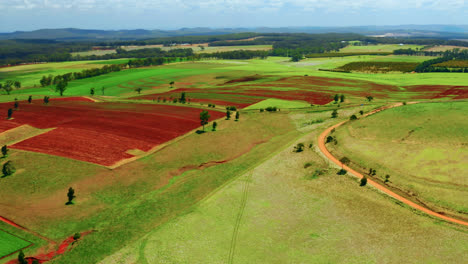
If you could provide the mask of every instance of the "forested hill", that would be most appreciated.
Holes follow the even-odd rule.
[[[31,31],[19,31],[8,33],[0,33],[0,39],[50,39],[64,41],[98,41],[121,40],[137,40],[155,38],[186,36],[213,35],[221,35],[245,32],[262,33],[307,33],[311,34],[336,32],[337,33],[353,33],[367,35],[383,35],[399,37],[435,38],[444,39],[468,39],[468,25],[403,25],[399,26],[365,26],[343,27],[290,27],[272,28],[268,27],[248,28],[221,28],[217,29],[207,28],[183,28],[175,30],[148,30],[144,29],[124,30],[106,30],[84,29],[69,28],[59,29],[43,29]]]

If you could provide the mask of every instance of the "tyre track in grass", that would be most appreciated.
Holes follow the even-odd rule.
[[[246,178],[243,186],[241,202],[234,227],[230,248],[228,259],[228,263],[231,264],[233,263],[234,255],[237,242],[238,232],[239,234],[239,229],[243,214],[245,209],[249,191],[250,184],[252,177],[253,172],[251,172]]]
[[[399,195],[373,180],[368,178],[366,183],[371,185],[380,191],[401,202],[417,210],[434,217],[452,223],[468,227],[468,222],[450,217],[441,214],[419,205],[414,202]],[[352,169],[346,165],[341,163],[338,159],[331,154],[326,147],[325,142],[326,137],[330,134],[332,130],[337,128],[350,121],[346,120],[332,126],[328,128],[319,135],[318,140],[318,146],[320,150],[326,158],[349,172],[351,174],[360,179],[364,177],[362,174]],[[364,115],[363,118],[368,116],[390,108],[398,107],[404,105],[401,103],[391,105],[382,107],[378,109],[372,111]]]

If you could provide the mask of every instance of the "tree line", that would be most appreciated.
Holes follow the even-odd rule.
[[[423,62],[418,65],[415,70],[417,72],[468,72],[468,68],[462,68],[454,69],[447,67],[435,66],[437,64],[453,60],[468,60],[468,50],[463,50],[455,49],[450,51],[446,51],[443,53],[443,57],[437,58]]]

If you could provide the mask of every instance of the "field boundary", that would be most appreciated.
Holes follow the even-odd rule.
[[[443,215],[433,211],[399,195],[371,179],[367,179],[367,183],[373,186],[378,190],[395,199],[417,210],[429,215],[446,221],[452,223],[458,224],[463,226],[468,227],[468,222],[450,217]],[[332,130],[337,128],[350,121],[349,120],[345,120],[328,128],[319,135],[318,139],[318,143],[320,151],[324,154],[327,159],[346,170],[352,175],[360,179],[365,178],[362,174],[342,163],[335,157],[330,153],[326,147],[325,142],[326,137],[330,134]],[[368,116],[390,108],[398,107],[403,105],[403,103],[396,103],[396,104],[385,106],[372,111],[364,115],[363,118]]]

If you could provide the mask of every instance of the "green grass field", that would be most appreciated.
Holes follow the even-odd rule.
[[[468,169],[468,164],[464,161],[468,160],[468,149],[465,144],[468,140],[467,128],[468,124],[464,114],[468,111],[468,102],[455,102],[453,103],[435,103],[408,105],[383,112],[365,119],[350,123],[337,131],[338,145],[335,150],[342,156],[346,156],[358,165],[366,169],[373,168],[377,170],[377,178],[384,179],[385,175],[390,174],[391,184],[409,193],[414,193],[416,196],[442,211],[447,210],[451,213],[465,215],[468,211],[466,204],[467,191],[465,173]]]
[[[6,232],[2,230],[0,230],[0,257],[2,257],[24,248],[30,245],[31,243],[11,234]]]
[[[294,101],[292,101],[277,99],[270,98],[249,106],[245,108],[245,110],[256,109],[264,109],[268,107],[274,107],[287,109],[288,108],[303,108],[310,107],[310,104],[306,102]]]
[[[360,187],[357,181],[349,177],[336,175],[337,169],[329,167],[323,158],[312,149],[307,149],[302,153],[292,153],[293,146],[292,141],[289,146],[206,199],[187,213],[163,225],[105,259],[101,263],[290,263],[422,263],[461,262],[468,247],[466,231],[450,227],[443,223],[415,213],[370,188]],[[318,128],[294,142],[299,142],[316,144],[317,133],[331,122],[330,118]],[[322,113],[309,113],[307,119],[323,118]],[[298,114],[303,118],[302,113],[291,113],[289,118],[296,119]],[[323,174],[317,176],[315,170],[322,170]],[[311,165],[304,169],[306,163]]]

